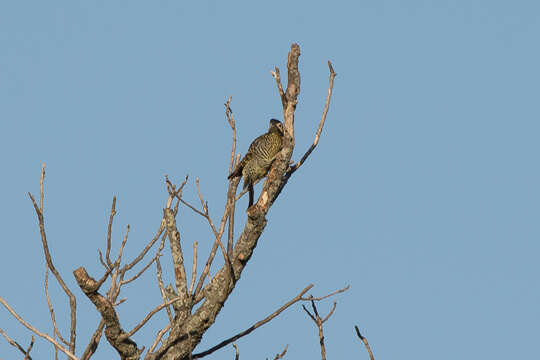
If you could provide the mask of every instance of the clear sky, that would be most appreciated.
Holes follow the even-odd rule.
[[[38,194],[41,163],[47,162],[45,217],[49,242],[57,267],[78,297],[78,356],[100,317],[76,285],[71,272],[82,265],[96,278],[102,274],[96,249],[104,249],[107,220],[113,194],[118,197],[114,242],[117,250],[126,225],[132,224],[126,257],[131,258],[152,236],[158,226],[166,198],[163,174],[178,182],[188,173],[199,180],[216,222],[224,205],[231,139],[222,104],[231,93],[238,129],[238,151],[245,152],[252,138],[264,132],[271,117],[281,118],[280,101],[270,71],[277,64],[284,72],[290,43],[300,43],[302,86],[296,118],[297,147],[293,158],[298,159],[312,141],[328,88],[327,60],[332,60],[337,74],[333,99],[319,147],[289,183],[268,216],[269,223],[240,282],[198,350],[205,349],[266,316],[312,282],[317,296],[350,284],[352,289],[338,297],[337,310],[326,326],[328,359],[368,358],[352,327],[357,324],[369,341],[377,359],[537,359],[540,316],[540,171],[539,164],[540,4],[535,1],[276,1],[263,3],[251,1],[18,1],[0,3],[0,147],[2,176],[0,181],[1,295],[27,320],[43,331],[52,331],[43,291],[44,263],[36,219],[27,191]],[[287,359],[319,358],[317,332],[298,304],[271,323],[238,342],[241,359],[271,358],[289,344]],[[130,329],[161,300],[152,271],[139,282],[126,287],[127,302],[118,308],[123,327]],[[196,239],[203,257],[213,241],[206,223],[185,209],[178,220],[187,253]],[[31,335],[0,307],[0,327],[26,347]],[[133,338],[148,348],[157,330],[166,324],[162,313]],[[66,333],[66,300],[53,282],[51,288],[62,331]],[[51,347],[40,339],[32,352],[35,358],[51,358]],[[13,359],[21,356],[0,337],[0,359]],[[96,359],[116,357],[103,338]],[[233,348],[227,347],[210,358],[233,359]],[[185,189],[187,199],[197,201],[193,180]],[[321,313],[330,310],[330,301],[320,304]],[[237,231],[246,216],[239,210]]]

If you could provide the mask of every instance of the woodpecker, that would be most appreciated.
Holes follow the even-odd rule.
[[[249,203],[248,207],[253,205],[254,199],[254,195],[253,184],[258,180],[264,178],[267,174],[273,161],[282,148],[283,140],[283,125],[279,120],[271,119],[269,123],[269,127],[268,132],[256,138],[251,144],[248,151],[232,172],[227,178],[230,179],[238,176],[242,176],[244,180],[243,188],[249,187]]]

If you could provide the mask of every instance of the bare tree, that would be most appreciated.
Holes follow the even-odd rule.
[[[314,286],[310,285],[281,307],[243,331],[202,352],[194,353],[204,334],[213,323],[241,276],[267,224],[266,214],[283,190],[290,178],[304,163],[318,144],[328,111],[336,74],[329,61],[329,86],[324,108],[313,143],[297,162],[291,162],[295,142],[294,129],[295,111],[300,91],[300,74],[298,68],[300,46],[292,43],[287,62],[288,83],[284,91],[278,67],[271,73],[276,82],[283,108],[284,128],[283,148],[271,166],[256,203],[247,209],[247,216],[243,230],[235,240],[234,233],[235,203],[246,191],[236,194],[240,178],[231,178],[228,184],[226,203],[219,224],[214,224],[209,209],[208,203],[203,196],[198,179],[196,183],[200,205],[191,204],[183,198],[183,190],[188,180],[187,175],[181,184],[175,184],[166,177],[165,182],[168,192],[162,219],[154,236],[133,260],[126,262],[123,256],[129,233],[128,224],[117,255],[111,255],[111,237],[116,208],[116,198],[113,198],[108,225],[105,253],[99,252],[99,260],[103,267],[103,272],[99,278],[92,277],[82,265],[72,272],[81,290],[96,308],[101,320],[80,356],[76,356],[76,298],[56,269],[49,250],[44,223],[44,193],[45,163],[41,170],[39,202],[29,193],[37,216],[46,265],[44,286],[53,329],[53,335],[46,334],[27,322],[0,296],[0,302],[15,318],[33,333],[45,339],[54,346],[57,358],[60,351],[72,359],[90,359],[97,349],[103,333],[107,341],[118,353],[121,359],[129,360],[142,359],[151,360],[194,359],[201,358],[232,343],[270,321],[292,305],[300,301],[310,301],[314,314],[305,309],[319,329],[322,358],[326,359],[322,325],[334,313],[336,302],[330,313],[323,319],[319,316],[315,302],[347,290],[348,286],[333,293],[319,298],[304,295]],[[119,297],[123,286],[136,280],[153,266],[163,302],[145,315],[132,330],[124,330],[115,308],[126,300]],[[199,267],[197,254],[198,242],[193,242],[193,258],[191,262],[191,279],[186,274],[186,264],[183,253],[183,243],[176,221],[179,205],[185,206],[201,216],[211,229],[214,237],[210,253],[197,280]],[[52,273],[69,300],[70,326],[69,336],[61,335],[56,322],[55,313],[48,291],[48,272]],[[167,311],[168,321],[147,346],[140,346],[132,338],[155,314],[163,310]],[[226,117],[232,131],[232,147],[229,165],[229,174],[239,160],[241,155],[236,153],[236,125],[229,98],[225,105]],[[162,277],[161,255],[166,245],[170,248],[174,273],[174,284],[165,286]],[[1,334],[29,360],[34,341],[25,349],[0,329]],[[211,277],[210,269],[219,250],[225,264]],[[283,352],[276,355],[275,359],[283,358],[287,350],[286,346]],[[101,289],[106,280],[110,280],[108,290]],[[238,347],[234,344],[236,351],[236,359],[240,358]],[[142,268],[134,273],[134,267],[140,264]]]

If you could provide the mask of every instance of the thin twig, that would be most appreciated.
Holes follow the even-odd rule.
[[[238,346],[234,343],[231,345],[234,347],[235,351],[235,360],[239,360],[239,350]]]
[[[201,274],[198,281],[197,286],[195,290],[194,297],[195,295],[195,301],[196,303],[198,299],[202,289],[206,276],[209,275],[210,267],[217,251],[218,246],[217,241],[214,241],[213,246],[211,250],[208,258]]]
[[[210,267],[213,261],[218,246],[219,246],[224,257],[225,263],[231,274],[233,274],[232,265],[225,249],[221,241],[230,207],[228,201],[225,207],[224,214],[221,220],[219,231],[215,228],[208,211],[208,203],[204,201],[200,188],[199,180],[196,178],[196,183],[200,200],[203,207],[204,213],[202,213],[190,205],[189,205],[192,209],[206,218],[214,234],[215,238],[214,243],[204,268],[199,280],[194,294],[196,302],[200,301],[199,297],[204,281],[210,270]],[[232,280],[235,276],[231,276]]]
[[[149,357],[166,332],[170,330],[171,324],[169,323],[166,327],[159,331],[156,338],[154,342],[150,348],[145,358],[146,359]]]
[[[114,306],[118,306],[123,303],[127,301],[129,299],[127,298],[122,298],[122,299],[118,301],[115,303],[114,302]]]
[[[355,325],[356,334],[364,344],[367,350],[370,357],[370,360],[374,360],[374,356],[372,352],[369,344],[367,340],[364,336],[362,336],[359,330],[358,326]]]
[[[12,339],[0,328],[0,334],[4,336],[4,337],[8,342],[11,345],[18,349],[22,354],[26,356],[26,351],[19,343]]]
[[[232,95],[230,95],[226,103],[225,102],[226,114],[227,120],[231,128],[232,132],[232,148],[231,152],[229,170],[229,174],[231,173],[233,168],[234,168],[234,160],[236,149],[236,134],[235,121],[233,113],[231,107],[230,109],[230,104],[232,100]]]
[[[221,238],[223,233],[224,227],[225,222],[228,215],[229,206],[226,206],[222,219],[219,232],[216,229],[213,223],[209,214],[208,203],[204,201],[200,187],[199,178],[196,179],[196,184],[200,200],[205,214],[205,218],[207,219],[210,226],[215,236],[216,241],[221,249],[226,265],[229,269],[231,273],[232,278],[232,265],[230,259],[226,250],[222,242],[221,243]]]
[[[129,283],[135,280],[141,276],[156,260],[157,259],[157,255],[151,259],[137,274],[130,278],[126,280],[122,280],[120,283],[120,285],[124,285]]]
[[[333,306],[331,310],[326,317],[322,319],[322,323],[326,322],[332,315],[334,312],[336,308],[337,303],[338,302],[334,301]]]
[[[106,270],[110,269],[110,267],[104,262],[102,253],[100,249],[98,249],[99,259],[99,260],[102,265]]]
[[[123,254],[123,251],[125,246],[127,242],[130,229],[130,225],[128,224],[126,227],[126,231],[120,247],[118,255],[114,265],[114,267],[118,267],[120,265]]]
[[[32,336],[31,340],[31,344],[30,342],[29,346],[26,351],[26,356],[25,354],[24,360],[28,360],[31,359],[30,355],[30,351],[32,350],[35,340],[34,336]]]
[[[275,358],[274,356],[274,360],[278,360],[283,358],[287,352],[288,348],[289,345],[287,344],[285,348],[282,352],[283,353],[277,354],[276,354]]]
[[[69,342],[66,341],[61,335],[58,330],[58,329],[54,313],[54,309],[52,303],[50,299],[48,284],[48,279],[49,269],[47,265],[46,264],[44,284],[46,299],[53,326],[53,330],[56,335],[66,346],[69,346]]]
[[[285,95],[282,85],[280,77],[280,72],[278,67],[276,65],[275,70],[276,71],[270,71],[272,75],[276,81],[277,86],[281,101],[282,101],[282,105],[285,109],[287,101]]]
[[[170,300],[165,303],[161,304],[148,313],[144,319],[131,330],[131,331],[120,336],[119,339],[121,341],[130,337],[133,335],[143,327],[151,318],[154,315],[161,310],[174,302],[182,299],[181,297],[177,297],[177,298]]]
[[[131,262],[123,267],[123,271],[125,272],[131,269],[132,268],[144,258],[144,257],[157,241],[165,229],[165,225],[164,221],[162,221],[158,230],[155,235],[152,239],[145,247],[137,257]]]
[[[69,298],[70,312],[70,331],[69,350],[72,354],[75,350],[76,338],[76,299],[53,264],[52,258],[49,249],[45,231],[43,210],[43,202],[38,206],[30,191],[28,194],[32,202],[38,218],[40,232],[44,254],[47,265],[66,294]],[[44,191],[43,186],[45,175],[45,163],[43,163],[40,180],[40,200],[44,199]]]
[[[310,295],[306,298],[302,298],[302,300],[307,301],[319,301],[343,292],[347,291],[350,287],[350,285],[347,285],[347,286],[341,289],[335,291],[327,295],[320,297],[314,297]]]
[[[40,209],[41,213],[43,213],[44,205],[44,189],[45,169],[45,162],[43,162],[42,165],[40,180]]]
[[[205,213],[203,212],[202,212],[189,203],[183,199],[180,199],[180,200],[183,204],[187,206],[195,212],[200,215],[204,217],[206,217]]]
[[[186,173],[186,175],[184,180],[178,188],[178,190],[176,190],[176,186],[169,181],[168,176],[169,175],[165,175],[166,183],[168,191],[170,196],[166,206],[166,208],[170,208],[172,201],[172,199],[176,197],[179,200],[181,200],[182,196],[183,189],[187,182],[189,177]]]
[[[334,302],[333,307],[329,313],[324,319],[320,317],[314,300],[311,300],[311,303],[314,314],[310,313],[310,312],[303,304],[302,306],[304,310],[314,322],[318,328],[318,332],[321,351],[321,359],[326,360],[326,351],[324,342],[323,325],[330,317],[334,312],[337,304],[338,303]]]
[[[81,360],[88,360],[95,352],[99,344],[105,325],[105,322],[102,318],[96,330],[92,336],[90,341],[81,358]]]
[[[57,347],[69,357],[73,360],[79,360],[73,353],[66,349],[60,344],[47,334],[42,332],[38,330],[23,319],[12,309],[2,297],[0,297],[0,302],[12,315],[14,317],[24,326],[28,329],[33,332],[37,335],[45,339]]]
[[[336,74],[334,70],[330,61],[328,63],[330,74],[329,82],[328,93],[322,116],[315,137],[314,142],[298,162],[289,168],[285,175],[285,179],[288,179],[305,161],[316,147],[319,141],[321,133],[323,129],[329,107],[333,89],[334,81]]]
[[[107,264],[110,269],[113,265],[110,259],[111,243],[112,230],[112,226],[115,214],[116,214],[115,205],[116,207],[116,196],[114,196],[110,213],[108,226],[106,246],[106,257]]]
[[[221,342],[215,346],[207,350],[197,354],[192,355],[194,359],[199,358],[206,356],[223,347],[229,344],[250,333],[259,327],[267,323],[277,316],[289,307],[303,298],[301,297],[315,285],[311,284],[304,289],[295,297],[278,309],[268,316],[262,320],[256,323],[249,328]]]

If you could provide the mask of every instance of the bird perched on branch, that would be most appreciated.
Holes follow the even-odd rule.
[[[254,195],[253,184],[258,180],[266,176],[273,161],[282,148],[283,136],[283,125],[279,120],[271,119],[269,125],[268,132],[256,138],[251,144],[248,151],[241,161],[237,165],[228,177],[230,179],[238,176],[242,176],[244,180],[243,188],[249,187],[249,203],[248,207],[253,205]]]

